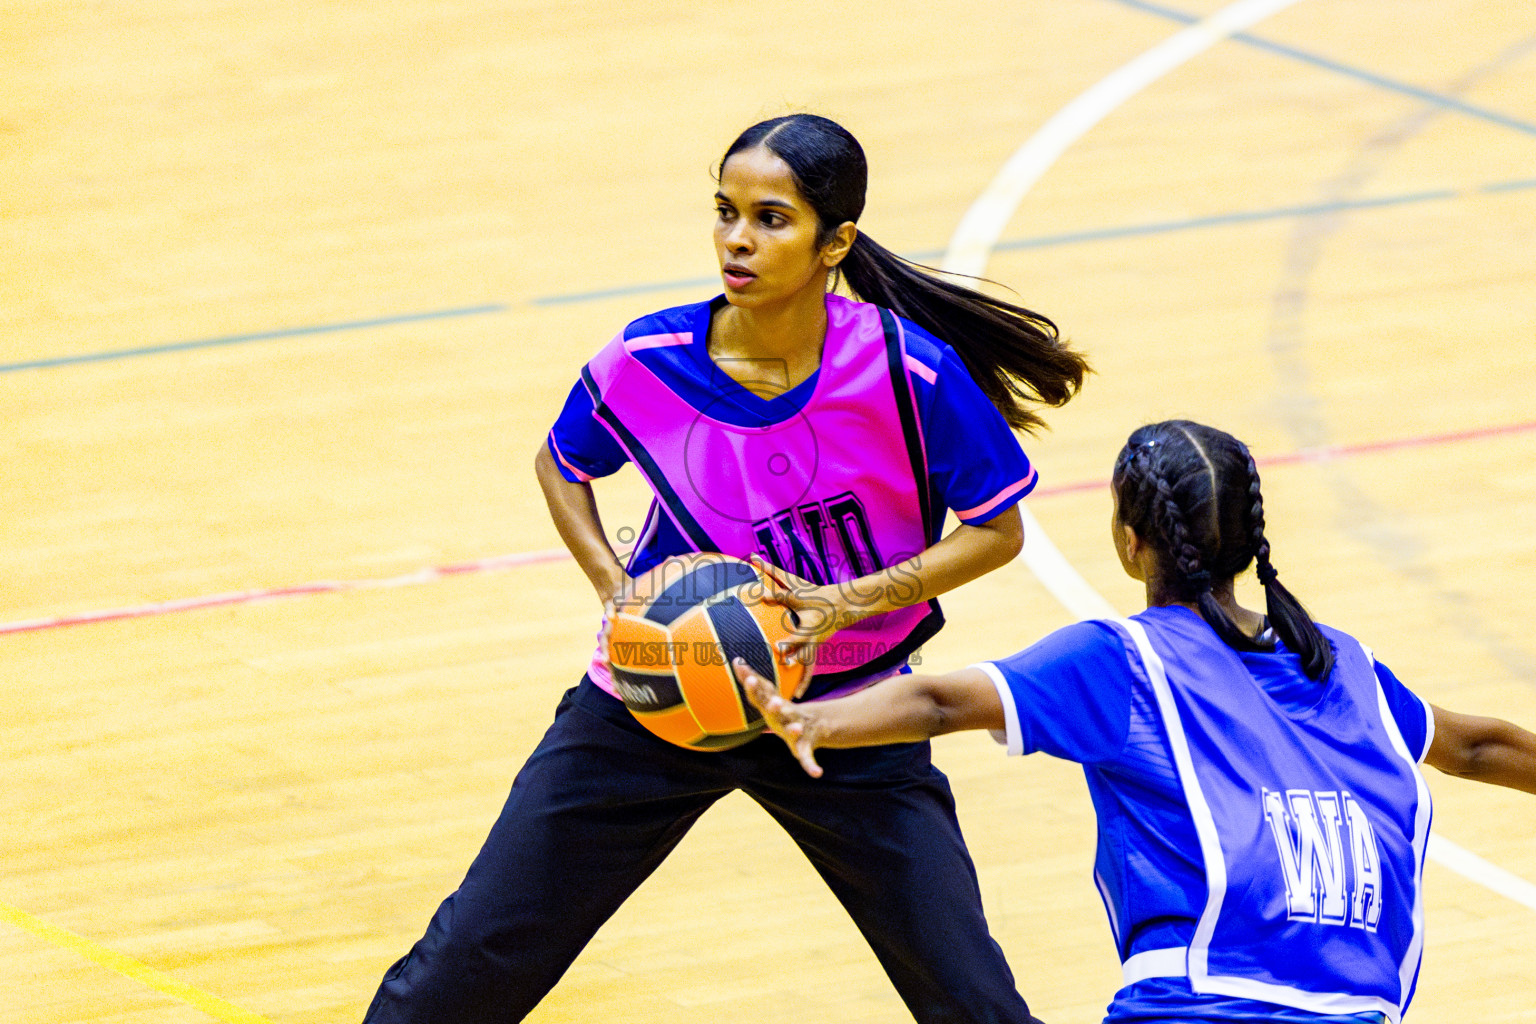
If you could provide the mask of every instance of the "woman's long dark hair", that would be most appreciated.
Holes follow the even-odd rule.
[[[955,349],[977,383],[1014,429],[1032,430],[1044,424],[1029,404],[1063,405],[1077,393],[1089,368],[1085,358],[1062,343],[1056,325],[1045,316],[935,276],[930,270],[889,252],[861,231],[838,270],[857,298],[885,307],[928,330]],[[720,166],[736,153],[762,145],[788,164],[802,195],[817,213],[820,226],[818,244],[824,245],[843,222],[857,222],[866,201],[867,163],[861,146],[847,130],[827,118],[801,113],[770,119],[746,129],[727,150]]]
[[[1300,603],[1280,582],[1271,562],[1257,468],[1246,446],[1226,432],[1190,421],[1172,420],[1141,427],[1132,434],[1116,460],[1113,478],[1119,521],[1130,527],[1158,553],[1160,574],[1153,588],[1175,601],[1196,603],[1202,616],[1229,645],[1240,650],[1261,650],[1265,646],[1246,636],[1226,614],[1211,592],[1214,584],[1230,580],[1253,563],[1266,593],[1267,614],[1274,632],[1300,659],[1308,677],[1324,681],[1334,665],[1335,651]]]

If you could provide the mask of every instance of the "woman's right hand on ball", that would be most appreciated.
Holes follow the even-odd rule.
[[[770,563],[753,553],[748,559],[758,574],[765,601],[785,607],[791,614],[793,638],[776,644],[778,659],[787,665],[803,665],[804,673],[795,695],[798,699],[809,685],[814,668],[816,652],[825,640],[857,619],[841,602],[841,590],[835,586],[819,586]]]

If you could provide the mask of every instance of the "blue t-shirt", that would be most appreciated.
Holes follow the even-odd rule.
[[[1012,656],[979,666],[997,683],[1008,721],[1004,741],[1010,754],[1040,752],[1082,763],[1099,822],[1095,875],[1122,961],[1131,950],[1188,946],[1208,895],[1200,843],[1160,714],[1147,687],[1136,685],[1138,657],[1125,635],[1105,621],[1087,621],[1065,627]],[[1186,978],[1154,977],[1121,988],[1109,1008],[1108,1024],[1147,1020],[1274,1021],[1286,1024],[1360,1024],[1374,1016],[1324,1016],[1269,1003],[1216,994],[1194,994]],[[1235,652],[1260,686],[1281,708],[1301,714],[1331,697],[1326,688],[1304,675],[1297,657],[1278,643],[1274,652]],[[1430,709],[1378,661],[1374,669],[1392,715],[1411,754],[1421,762],[1433,737]]]
[[[910,321],[904,321],[907,357],[928,464],[928,481],[933,507],[951,509],[963,523],[981,524],[1012,507],[1035,487],[1035,473],[1004,417],[983,393],[953,349]],[[672,333],[693,335],[690,343],[642,349],[635,355],[693,406],[722,421],[749,426],[780,422],[798,414],[815,390],[819,371],[786,392],[767,399],[755,394],[720,369],[708,354],[707,339],[711,315],[725,301],[720,298],[666,310],[638,319],[626,328],[625,337]],[[580,483],[615,473],[628,460],[624,450],[595,416],[591,395],[578,380],[548,437],[548,447],[565,479]],[[667,517],[652,510],[628,569],[637,576],[668,557],[694,550]]]

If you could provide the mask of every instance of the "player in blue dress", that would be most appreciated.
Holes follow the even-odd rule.
[[[1172,420],[1136,430],[1115,462],[1113,540],[1127,574],[1146,583],[1148,609],[1126,620],[1078,622],[1009,657],[938,677],[905,676],[880,691],[806,705],[787,703],[737,662],[755,700],[810,774],[819,775],[814,750],[913,740],[964,729],[990,729],[1015,754],[1041,751],[1083,764],[1100,824],[1095,870],[1126,979],[1110,1006],[1106,1022],[1257,1020],[1317,1024],[1398,1021],[1412,998],[1423,946],[1422,873],[1432,807],[1418,765],[1536,793],[1536,735],[1503,721],[1449,713],[1416,697],[1356,639],[1314,622],[1279,580],[1270,558],[1257,470],[1245,446],[1221,430]],[[1232,582],[1252,563],[1267,594],[1267,617],[1237,605]]]
[[[1087,367],[1046,318],[923,272],[875,244],[858,227],[868,177],[863,151],[847,130],[824,118],[798,113],[754,125],[727,150],[719,173],[714,238],[726,293],[710,301],[651,314],[632,323],[586,367],[534,464],[556,526],[605,607],[628,581],[668,557],[698,550],[764,558],[819,583],[803,600],[832,609],[812,638],[874,623],[897,640],[816,685],[880,687],[943,622],[935,597],[1012,560],[1023,539],[1017,504],[1036,478],[1011,429],[1040,423],[1033,404],[1060,405],[1076,393]],[[947,782],[921,741],[835,754],[822,781],[809,780],[777,740],[765,736],[729,751],[702,753],[667,744],[640,725],[616,696],[601,653],[556,709],[551,726],[514,781],[507,803],[459,888],[443,902],[419,942],[386,973],[365,1019],[372,1024],[511,1024],[532,1010],[598,930],[716,800],[738,789],[763,806],[806,853],[869,942],[913,1016],[925,1024],[1029,1024],[1034,1020],[988,927]],[[710,467],[709,488],[694,487],[688,457],[698,442],[807,424],[818,442],[806,463]],[[589,482],[633,461],[656,497],[627,566],[609,545]],[[803,474],[805,487],[779,502],[789,473]],[[828,293],[839,277],[861,302]],[[943,534],[945,509],[954,510],[960,524]]]

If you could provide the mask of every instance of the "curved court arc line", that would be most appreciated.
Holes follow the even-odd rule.
[[[953,234],[942,264],[946,271],[976,277],[981,276],[1003,232],[1027,192],[1075,142],[1138,93],[1224,39],[1300,2],[1296,0],[1239,0],[1136,57],[1084,91],[1055,114],[1011,156],[986,189],[968,209]]]
[[[1150,49],[1096,83],[1057,112],[1011,156],[978,199],[967,210],[953,234],[941,265],[945,271],[982,278],[1004,230],[1029,190],[1077,140],[1141,91],[1219,42],[1295,4],[1299,0],[1239,0]],[[1018,506],[1024,519],[1025,541],[1021,557],[1049,592],[1069,611],[1081,618],[1117,617],[1118,613],[1064,557],[1023,503]]]
[[[1280,423],[1296,443],[1313,447],[1330,444],[1334,411],[1321,395],[1313,361],[1317,354],[1309,341],[1308,318],[1326,267],[1348,247],[1341,245],[1359,226],[1344,212],[1368,185],[1383,174],[1397,156],[1453,111],[1444,104],[1425,103],[1387,122],[1359,141],[1348,161],[1314,184],[1317,206],[1341,206],[1341,215],[1299,219],[1290,225],[1278,275],[1271,286],[1270,315],[1264,346],[1274,370],[1275,385],[1271,399]],[[1353,474],[1326,467],[1320,478],[1333,496],[1338,531],[1374,553],[1382,566],[1416,591],[1417,598],[1432,606],[1459,634],[1516,679],[1536,684],[1536,658],[1488,623],[1468,601],[1455,573],[1443,573],[1423,557],[1431,540],[1361,486]],[[1476,90],[1482,83],[1504,77],[1536,53],[1536,34],[1531,32],[1442,85],[1443,95],[1454,99]]]
[[[1063,107],[1016,151],[964,215],[953,236],[941,267],[948,272],[983,277],[994,248],[1027,192],[1071,146],[1107,116],[1152,83],[1219,42],[1298,2],[1294,0],[1238,0],[1125,64]],[[1024,519],[1025,542],[1021,557],[1034,575],[1067,610],[1080,619],[1116,617],[1119,613],[1064,557],[1023,502],[1018,506]],[[1428,851],[1429,858],[1486,888],[1536,911],[1536,887],[1437,834]]]

